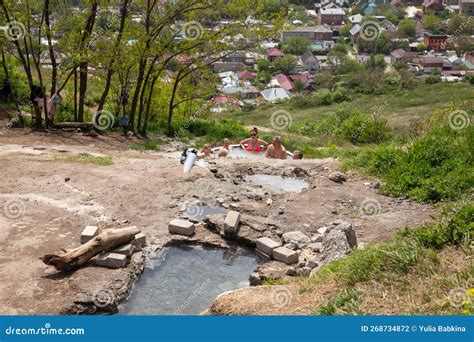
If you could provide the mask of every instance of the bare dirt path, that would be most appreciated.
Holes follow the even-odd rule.
[[[67,311],[75,301],[115,282],[132,282],[139,271],[138,262],[125,269],[115,270],[89,266],[68,274],[59,274],[38,259],[45,254],[77,246],[80,234],[84,227],[91,224],[107,227],[139,226],[146,235],[149,246],[161,246],[168,237],[167,225],[170,220],[177,217],[183,204],[197,198],[212,204],[233,203],[248,218],[264,225],[269,221],[276,222],[280,233],[297,229],[309,234],[329,221],[340,218],[352,220],[360,243],[368,243],[385,240],[401,227],[419,225],[436,213],[431,207],[381,196],[356,175],[349,175],[348,181],[342,185],[328,180],[327,175],[338,166],[334,160],[280,161],[218,160],[215,165],[193,168],[191,176],[185,176],[178,161],[179,153],[151,152],[143,153],[129,149],[130,139],[112,135],[94,138],[70,133],[42,133],[16,129],[0,129],[0,280],[0,314],[55,314]],[[299,176],[309,182],[310,188],[300,194],[275,193],[256,187],[245,181],[245,176],[255,173]],[[76,161],[75,157],[85,153],[91,156],[111,156],[112,164],[103,166]],[[366,217],[360,215],[360,205],[367,199],[372,199],[379,203],[380,211],[377,215]],[[217,168],[221,176],[217,178],[210,168]],[[264,226],[261,231],[262,236],[268,233]]]

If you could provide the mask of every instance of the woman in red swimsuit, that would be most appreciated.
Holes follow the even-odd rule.
[[[258,138],[258,130],[255,126],[250,132],[250,138],[243,140],[240,142],[240,146],[245,150],[252,152],[258,153],[262,151],[262,144],[265,149],[269,144],[266,142]]]

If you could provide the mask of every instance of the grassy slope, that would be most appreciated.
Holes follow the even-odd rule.
[[[271,127],[270,118],[272,113],[281,109],[288,111],[292,117],[293,123],[297,123],[309,118],[320,119],[334,113],[340,105],[359,109],[365,112],[371,113],[384,106],[380,114],[387,119],[390,125],[395,128],[409,126],[409,118],[416,116],[425,117],[429,117],[436,108],[444,108],[451,102],[457,100],[467,100],[474,108],[474,87],[467,83],[459,83],[453,84],[439,83],[434,85],[421,84],[412,90],[398,90],[389,94],[377,95],[363,95],[365,94],[353,95],[352,101],[340,104],[334,104],[327,106],[321,106],[312,108],[298,109],[293,108],[289,103],[285,103],[273,105],[265,105],[255,110],[250,112],[218,114],[218,117],[233,117],[248,126]]]

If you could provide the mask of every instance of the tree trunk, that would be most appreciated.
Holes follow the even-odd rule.
[[[11,82],[10,75],[6,62],[4,48],[2,45],[1,49],[2,57],[2,63],[4,71],[5,77],[5,82],[9,85],[11,93],[11,96],[14,102],[19,122],[22,127],[24,127],[24,119],[20,109],[20,106],[18,100],[16,96]]]
[[[111,86],[113,73],[114,73],[113,64],[114,66],[116,54],[121,42],[125,25],[125,20],[127,15],[127,11],[129,0],[124,0],[121,10],[121,20],[117,38],[115,42],[112,58],[109,62],[107,70],[106,82],[104,88],[101,98],[98,105],[98,110],[99,116],[104,106]]]
[[[46,29],[46,37],[47,37],[49,53],[52,67],[51,84],[51,97],[56,93],[57,85],[57,76],[58,78],[57,64],[52,43],[51,35],[50,14],[49,6],[50,4],[50,0],[44,0],[44,14]]]
[[[129,228],[117,229],[107,229],[90,241],[76,248],[61,255],[49,254],[45,255],[40,259],[47,265],[53,266],[60,271],[67,271],[76,269],[88,262],[90,259],[104,251],[129,243],[134,239],[135,235],[142,231],[138,228],[134,226]]]
[[[98,0],[93,0],[91,6],[91,8],[81,40],[80,48],[81,56],[81,60],[82,60],[79,64],[79,96],[78,121],[82,122],[84,119],[84,115],[85,95],[87,88],[88,78],[88,63],[87,59],[84,55],[87,49],[86,44],[86,40],[91,34],[93,29],[98,8]]]

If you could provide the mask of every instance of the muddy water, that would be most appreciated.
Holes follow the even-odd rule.
[[[304,189],[306,189],[309,187],[309,183],[303,180],[295,178],[289,178],[273,175],[258,174],[256,175],[247,176],[246,180],[252,184],[256,185],[268,190],[275,192],[300,192]]]
[[[196,315],[206,310],[210,305],[216,296],[224,292],[248,286],[248,277],[257,266],[259,262],[254,254],[242,249],[226,250],[213,248],[176,246],[166,248],[149,261],[141,278],[136,284],[128,301],[122,305],[119,315]]]

